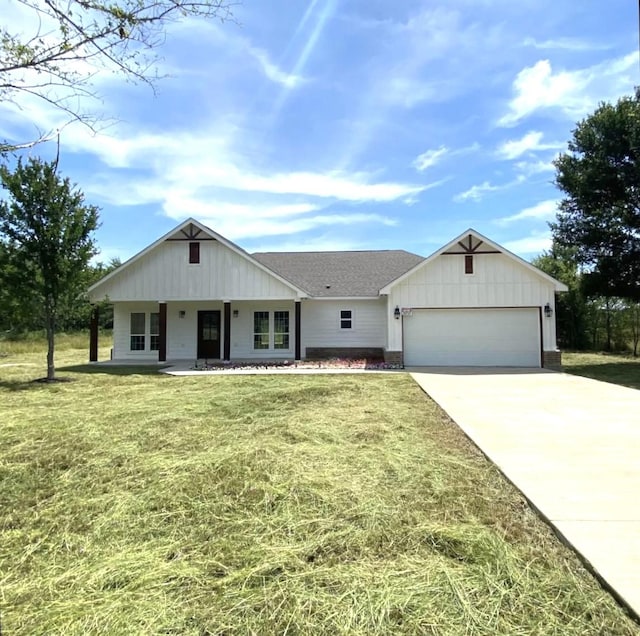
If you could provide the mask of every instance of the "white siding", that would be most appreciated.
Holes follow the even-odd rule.
[[[386,319],[387,305],[385,299],[361,300],[309,300],[302,301],[301,319],[302,353],[304,358],[306,347],[379,347],[384,348],[386,344]],[[352,310],[353,321],[351,329],[340,329],[340,310]]]
[[[138,360],[142,362],[158,361],[158,351],[149,351],[149,314],[153,312],[159,312],[158,303],[147,303],[126,303],[114,305],[113,344],[113,358],[117,360]],[[140,312],[145,313],[145,324],[146,334],[144,351],[130,351],[130,315],[135,312]]]
[[[474,274],[464,275],[464,255],[441,255],[393,287],[389,296],[390,312],[396,306],[404,308],[521,307],[543,307],[548,302],[555,312],[555,294],[554,285],[508,256],[501,254],[475,254],[474,259]],[[389,320],[388,349],[399,352],[402,348],[402,336],[401,321]],[[543,318],[543,346],[546,351],[556,349],[555,319]]]
[[[167,303],[167,359],[196,359],[197,353],[197,319],[198,311],[209,310],[220,311],[220,334],[221,356],[224,339],[223,310],[223,303],[215,301],[203,302],[182,302]],[[182,318],[179,312],[185,312]]]
[[[231,359],[288,359],[292,360],[295,356],[295,311],[294,302],[279,301],[275,302],[264,301],[266,302],[245,302],[231,303],[232,314],[231,319]],[[268,311],[270,315],[270,330],[273,335],[273,311],[289,311],[289,349],[276,349],[271,347],[267,350],[257,350],[253,349],[254,335],[254,315],[255,311]],[[234,318],[232,310],[238,310],[238,315]]]
[[[294,303],[290,301],[266,302],[231,302],[231,359],[293,359],[295,354],[295,324]],[[213,301],[205,302],[192,302],[181,301],[167,303],[167,360],[196,359],[197,353],[197,321],[198,311],[207,310],[220,310],[220,338],[221,358],[224,351],[224,306],[222,302]],[[157,303],[146,303],[116,303],[114,307],[114,328],[113,332],[114,346],[113,358],[123,360],[138,360],[142,362],[157,361],[159,352],[149,350],[149,338],[146,337],[146,351],[130,351],[130,316],[132,312],[145,312],[147,333],[149,329],[149,313],[159,311]],[[253,350],[253,315],[254,311],[288,311],[290,328],[289,349]],[[232,316],[234,309],[238,311],[237,317]]]
[[[288,286],[241,255],[234,252],[217,241],[200,241],[200,264],[188,264],[189,241],[165,241],[101,285],[92,296],[92,300],[100,300],[106,297],[111,301],[149,301],[231,299],[259,299],[296,298],[296,292]]]

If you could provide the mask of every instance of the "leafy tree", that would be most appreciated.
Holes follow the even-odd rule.
[[[640,302],[636,302],[628,304],[626,311],[626,318],[631,338],[633,356],[637,358],[640,342]]]
[[[554,244],[551,250],[543,253],[532,261],[533,265],[568,286],[568,291],[557,295],[556,300],[556,321],[558,342],[561,347],[571,349],[582,349],[588,344],[587,327],[587,314],[586,299],[583,293],[582,278],[575,256],[575,249],[563,247]]]
[[[558,245],[575,249],[575,258],[585,269],[585,285],[590,295],[640,300],[640,99],[627,97],[620,99],[615,105],[603,103],[593,114],[578,123],[568,147],[570,152],[559,155],[554,163],[556,168],[556,184],[564,193],[556,223],[550,224],[554,240]]]
[[[25,163],[19,160],[15,171],[0,165],[0,183],[8,192],[8,200],[0,201],[0,241],[7,266],[2,269],[2,285],[13,298],[20,298],[25,307],[39,317],[46,331],[48,347],[47,360],[47,380],[55,379],[54,353],[56,328],[60,319],[68,308],[73,306],[86,280],[87,265],[96,252],[92,234],[98,225],[98,208],[85,204],[83,194],[66,179],[61,179],[57,173],[57,162],[45,162],[32,157]]]
[[[0,30],[0,101],[17,101],[19,95],[32,95],[64,112],[69,121],[78,120],[90,125],[94,121],[81,107],[88,97],[94,97],[92,81],[96,72],[102,69],[123,75],[131,80],[152,84],[157,77],[154,73],[155,52],[163,42],[166,27],[171,21],[191,16],[224,20],[231,17],[232,0],[15,0],[15,6],[21,9],[22,19],[13,31],[4,20]],[[23,143],[23,147],[50,137],[55,131],[44,131],[37,141]],[[1,151],[17,147],[5,144]]]

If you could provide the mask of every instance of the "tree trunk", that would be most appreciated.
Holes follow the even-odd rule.
[[[46,331],[48,348],[47,355],[47,380],[50,381],[55,380],[54,352],[55,346],[55,334],[54,321],[52,317],[48,316],[46,320]]]
[[[607,337],[606,346],[606,351],[611,353],[612,349],[611,326],[611,318],[610,299],[608,296],[606,299],[606,339]]]
[[[640,339],[640,303],[636,303],[631,306],[631,329],[633,341],[633,356],[636,357],[638,356],[638,347]]]

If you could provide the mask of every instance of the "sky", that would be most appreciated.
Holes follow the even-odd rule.
[[[576,123],[603,103],[633,93],[640,80],[637,3],[627,0],[428,0],[246,0],[233,8],[234,22],[187,19],[171,25],[159,53],[157,91],[104,71],[93,76],[97,99],[82,100],[81,109],[106,116],[97,133],[80,124],[64,126],[64,115],[33,96],[20,96],[16,103],[0,102],[0,138],[20,143],[44,131],[60,129],[60,169],[101,209],[97,260],[127,259],[191,216],[249,251],[404,249],[426,257],[470,227],[528,260],[550,247],[549,222],[554,220],[561,194],[554,185],[553,159],[566,148]],[[28,32],[28,18],[16,0],[4,0],[6,24],[15,32]],[[55,144],[47,142],[24,152],[49,159],[55,154]]]

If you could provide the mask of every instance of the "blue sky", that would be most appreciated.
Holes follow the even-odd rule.
[[[390,2],[386,0],[246,1],[234,9],[237,24],[189,20],[172,25],[162,48],[157,92],[104,73],[94,78],[100,99],[83,103],[81,107],[113,118],[97,135],[79,124],[64,127],[61,136],[61,171],[81,187],[88,201],[101,207],[101,226],[97,234],[102,259],[128,258],[186,218],[193,216],[248,250],[404,249],[427,256],[470,226],[528,260],[550,246],[547,222],[553,219],[560,194],[553,185],[553,158],[566,147],[575,123],[602,102],[631,94],[639,81],[637,4],[630,1],[580,2],[573,0],[443,0]],[[62,125],[64,117],[39,100],[23,98],[18,104],[0,103],[0,137],[20,141]],[[9,22],[25,28],[15,0],[9,0]],[[29,151],[46,157],[56,150],[50,143]]]

